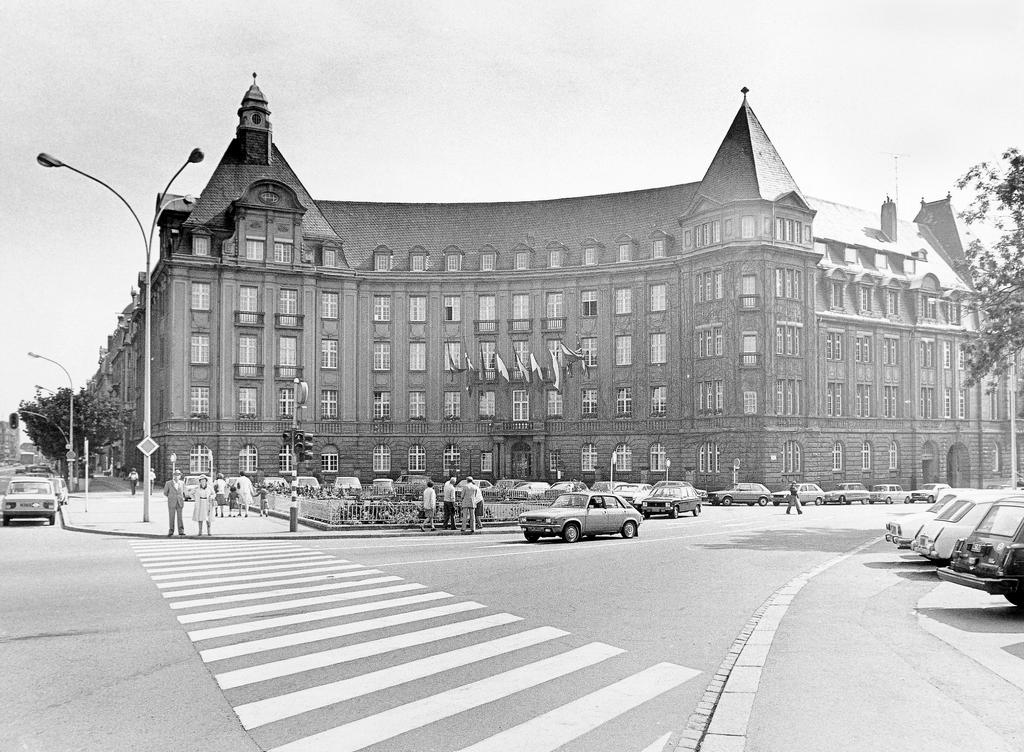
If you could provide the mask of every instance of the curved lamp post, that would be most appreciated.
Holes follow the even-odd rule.
[[[167,192],[174,181],[188,165],[203,161],[204,155],[200,148],[195,148],[190,153],[186,161],[174,174],[168,182],[160,196],[163,201],[156,211],[148,235],[134,209],[120,193],[103,181],[89,174],[63,162],[46,153],[40,153],[37,157],[37,162],[44,167],[53,168],[66,168],[101,185],[119,198],[133,216],[142,236],[145,252],[146,289],[144,306],[145,318],[144,375],[144,415],[143,440],[151,439],[151,318],[150,314],[151,302],[151,250],[153,238],[158,220],[164,209],[176,199],[166,199]],[[143,522],[149,522],[149,507],[151,488],[151,453],[144,453],[143,470]],[[185,196],[185,203],[192,203],[194,199]]]
[[[67,444],[68,458],[70,482],[72,490],[77,490],[76,457],[74,454],[74,389],[72,379],[67,369],[60,363],[48,357],[29,351],[28,356],[33,358],[45,360],[54,364],[63,370],[68,379],[70,388],[69,409],[69,434],[66,438]]]

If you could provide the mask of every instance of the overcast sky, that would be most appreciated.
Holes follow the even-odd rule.
[[[873,210],[895,189],[893,154],[899,154],[899,215],[911,220],[921,198],[940,199],[971,164],[996,158],[1008,145],[1024,146],[1024,11],[1019,0],[772,0],[565,2],[561,0],[357,2],[71,2],[0,0],[0,204],[8,213],[0,232],[0,275],[3,280],[0,412],[5,415],[34,394],[35,383],[57,389],[68,381],[57,367],[25,355],[30,349],[62,362],[79,388],[96,372],[98,355],[145,262],[139,229],[114,195],[66,170],[42,169],[34,159],[43,150],[114,185],[149,226],[157,193],[196,145],[206,150],[206,162],[186,168],[173,190],[199,194],[235,132],[236,110],[255,70],[271,108],[276,142],[315,199],[446,202],[530,199],[624,191],[700,180],[741,102],[740,87],[749,86],[751,104],[804,193]]]

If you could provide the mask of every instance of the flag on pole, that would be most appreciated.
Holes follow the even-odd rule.
[[[532,352],[530,354],[530,366],[531,370],[535,373],[539,382],[543,382],[543,376],[541,368],[538,362]]]
[[[446,352],[447,354],[451,380],[454,381],[454,375],[457,373],[461,373],[466,369],[462,368],[459,368],[452,355],[450,346],[446,346]]]
[[[484,354],[482,348],[479,352],[480,357],[479,364],[479,378],[481,382],[485,380],[485,359]]]
[[[586,362],[585,356],[579,343],[576,350],[571,349],[562,342],[561,347],[562,353],[567,357],[569,370],[575,362],[580,362],[585,375],[589,374],[589,368]]]
[[[522,376],[524,380],[528,383],[530,382],[530,375],[529,371],[526,367],[521,358],[518,352],[515,352],[515,356],[516,364],[517,369]]]
[[[555,350],[549,350],[549,354],[552,362],[552,369],[554,377],[554,387],[556,391],[560,391],[560,365],[558,362],[558,357]]]
[[[495,353],[495,363],[496,369],[500,375],[504,377],[507,383],[511,381],[508,371],[505,364],[498,353]]]

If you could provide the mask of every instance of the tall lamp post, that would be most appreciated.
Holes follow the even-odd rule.
[[[200,148],[196,148],[191,151],[186,161],[169,180],[159,198],[162,202],[157,208],[148,235],[137,214],[124,197],[112,187],[103,181],[89,174],[63,162],[46,153],[40,153],[37,157],[37,162],[44,167],[53,168],[66,168],[101,185],[119,198],[133,216],[142,236],[145,252],[145,261],[146,285],[144,304],[145,326],[144,361],[144,436],[140,446],[143,451],[143,522],[149,522],[149,508],[151,489],[151,455],[156,447],[151,437],[151,270],[151,250],[153,238],[158,220],[163,211],[175,199],[167,199],[166,194],[173,182],[189,164],[202,162],[204,155]]]
[[[665,463],[665,480],[668,481],[669,479],[669,469],[671,465],[671,460],[666,458]]]
[[[29,351],[28,356],[33,358],[45,360],[54,364],[63,370],[68,379],[70,388],[69,409],[69,433],[66,447],[68,451],[67,458],[69,466],[69,473],[71,486],[72,490],[78,491],[78,487],[76,469],[76,456],[74,450],[74,388],[72,379],[67,369],[60,363],[48,357]]]

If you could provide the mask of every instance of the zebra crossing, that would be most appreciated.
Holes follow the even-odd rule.
[[[199,653],[242,724],[262,748],[282,752],[432,749],[471,752],[551,752],[595,732],[595,740],[608,725],[699,675],[698,670],[666,662],[637,668],[621,646],[585,641],[553,626],[528,627],[523,616],[493,610],[483,604],[288,541],[172,541],[132,541],[134,552]],[[640,728],[630,738],[638,752],[663,750],[669,734]],[[436,724],[458,718],[460,733],[449,736]]]

